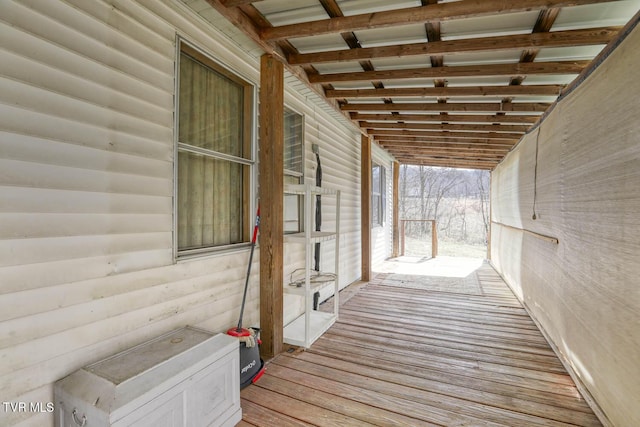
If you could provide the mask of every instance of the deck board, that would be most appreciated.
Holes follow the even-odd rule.
[[[338,322],[308,350],[281,354],[269,362],[266,373],[261,380],[242,391],[243,425],[326,426],[430,426],[434,425],[523,426],[601,426],[600,422],[580,395],[571,379],[524,309],[499,276],[487,263],[475,271],[483,294],[467,294],[390,286],[380,274],[371,282],[361,287],[342,305]]]

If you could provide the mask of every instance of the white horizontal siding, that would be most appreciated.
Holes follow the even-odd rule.
[[[393,167],[392,163],[393,159],[389,154],[376,144],[372,144],[372,162],[381,165],[385,170],[385,182],[386,200],[384,226],[376,226],[372,228],[371,237],[371,262],[374,267],[391,256],[392,250],[392,207],[393,199],[392,195],[393,179]]]
[[[202,15],[219,23],[226,36],[178,1],[131,0],[9,0],[0,2],[0,355],[0,379],[3,401],[52,401],[52,383],[82,366],[171,329],[188,324],[223,332],[237,321],[249,250],[174,263],[173,250],[174,63],[176,34],[183,37],[250,82],[258,83],[260,50],[200,0]],[[315,161],[310,144],[320,145],[324,185],[342,190],[340,266],[341,287],[358,279],[360,274],[360,136],[353,125],[292,76],[286,74],[288,105],[306,115],[306,175],[312,178]],[[245,315],[246,326],[259,321],[259,253],[255,255]],[[52,424],[51,414],[0,413],[0,425],[42,426]],[[331,228],[336,205],[328,197],[323,209],[324,225]],[[291,271],[303,259],[297,253],[286,257],[285,271]],[[333,245],[323,245],[322,263],[333,262]]]

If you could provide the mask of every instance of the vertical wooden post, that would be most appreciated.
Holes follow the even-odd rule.
[[[261,352],[265,358],[270,358],[282,352],[283,342],[283,204],[284,112],[284,73],[283,64],[271,55],[266,54],[261,57],[259,108],[260,129],[259,134],[259,186],[261,210],[260,239],[260,321],[262,345]]]
[[[392,257],[398,257],[399,251],[399,170],[400,166],[398,162],[393,162],[393,203],[392,228],[393,240]]]
[[[492,211],[491,192],[492,170],[489,173],[489,190],[488,188],[489,195],[488,199],[489,207],[488,230],[487,233],[487,260],[491,260],[491,242],[492,220]]]
[[[400,228],[401,242],[402,240],[401,249],[400,255],[403,256],[405,255],[405,243],[406,239],[405,232],[405,220],[402,220],[401,223]]]
[[[371,198],[372,176],[371,141],[368,136],[362,134],[361,139],[361,236],[361,251],[362,255],[361,276],[361,280],[368,281],[371,279]]]
[[[437,227],[436,220],[432,220],[431,222],[432,226],[432,258],[436,258],[438,251],[438,244],[437,231]]]

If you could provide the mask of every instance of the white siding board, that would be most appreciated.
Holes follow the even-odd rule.
[[[92,169],[106,172],[119,173],[165,179],[172,174],[173,166],[171,162],[117,152],[111,152],[59,141],[0,131],[0,150],[6,159],[68,167],[76,167],[81,164],[84,169]]]
[[[172,223],[172,216],[167,213],[151,215],[147,214],[78,214],[74,213],[66,214],[18,213],[0,213],[0,240],[61,237],[92,235],[125,234],[163,232],[170,228]]]
[[[2,95],[0,102],[38,112],[46,112],[59,118],[82,122],[140,136],[144,136],[154,139],[166,141],[171,141],[172,135],[171,123],[157,124],[99,106],[76,100],[70,99],[66,96],[43,90],[17,81],[4,78],[0,78],[0,91]]]
[[[173,146],[166,140],[160,141],[141,136],[132,135],[116,130],[78,122],[71,119],[62,119],[49,114],[41,113],[5,105],[0,102],[0,129],[23,135],[30,135],[44,139],[51,139],[113,152],[169,161],[173,160]]]
[[[147,196],[131,194],[112,194],[78,191],[59,190],[55,189],[27,188],[0,186],[0,212],[51,213],[98,213],[119,214],[123,213],[156,214],[171,212],[172,206],[172,198],[164,196]]]
[[[17,239],[0,241],[0,267],[21,265],[106,255],[114,255],[120,253],[154,250],[160,248],[171,248],[171,234],[167,232],[156,233],[116,234],[101,236],[80,236],[33,239]]]
[[[260,49],[205,4],[207,17],[220,23],[227,36],[179,2],[112,0],[15,1],[0,2],[0,222],[0,341],[1,353],[0,380],[6,400],[51,401],[51,383],[80,367],[166,331],[190,323],[222,333],[237,321],[249,249],[173,263],[174,62],[176,34],[254,84],[258,81]],[[306,176],[312,179],[315,161],[310,144],[320,144],[325,185],[341,189],[341,288],[360,277],[359,161],[360,134],[351,122],[291,76],[287,74],[287,103],[305,115]],[[245,325],[256,325],[259,320],[258,256],[255,258],[246,308]],[[52,425],[51,414],[13,414],[0,425]],[[323,206],[326,227],[332,226],[333,203],[328,200]],[[333,262],[334,245],[324,244],[322,264]],[[300,256],[287,257],[285,269],[295,268]]]
[[[175,34],[174,30],[134,2],[128,1],[116,1],[109,3],[99,0],[88,2],[84,0],[64,0],[60,4],[66,3],[79,11],[73,20],[67,14],[67,7],[61,6],[56,19],[68,25],[77,25],[84,23],[82,31],[112,48],[122,50],[130,55],[146,62],[151,66],[155,66],[167,73],[172,74],[173,70],[172,60],[175,50],[174,38]],[[125,8],[133,12],[135,17],[126,14]],[[28,0],[34,5],[41,3],[37,0]],[[91,18],[83,22],[84,15]]]
[[[52,262],[43,262],[35,264],[26,264],[7,267],[2,267],[0,271],[3,281],[0,292],[5,293],[19,292],[24,290],[40,288],[92,278],[101,277],[156,267],[164,265],[172,261],[172,251],[165,249],[158,249],[149,251],[135,252],[77,259],[59,260]],[[119,280],[128,280],[123,277]]]
[[[135,77],[141,81],[169,92],[173,91],[173,81],[167,78],[171,76],[170,71],[163,72],[152,66],[144,63],[135,57],[130,56],[106,45],[74,29],[66,26],[44,15],[37,13],[18,3],[0,2],[0,16],[14,26],[41,38],[45,39],[58,46],[71,51],[82,57],[88,58],[110,68],[115,69]]]
[[[640,67],[640,27],[636,27],[608,58],[572,92],[562,99],[535,131],[527,135],[492,173],[492,221],[559,238],[557,245],[515,229],[492,225],[492,262],[524,303],[579,379],[596,401],[612,425],[628,426],[640,424],[640,407],[636,404],[640,393],[640,314],[640,295],[637,278],[640,274],[640,220],[637,214],[640,204],[640,125],[637,119],[639,82],[630,71]],[[536,193],[536,219],[532,220],[532,204]],[[537,193],[533,184],[537,167]],[[536,162],[536,144],[539,148]]]
[[[0,45],[3,49],[45,64],[55,69],[61,70],[71,74],[86,78],[112,90],[130,95],[143,100],[153,105],[172,105],[173,99],[173,91],[162,90],[149,83],[93,60],[79,55],[72,51],[56,45],[47,40],[23,31],[0,20]]]
[[[220,299],[239,294],[240,287],[237,282],[227,283],[223,286],[216,287],[215,291],[211,289],[211,285],[217,278],[210,275],[202,277],[195,277],[168,283],[161,283],[154,286],[148,286],[135,290],[131,290],[111,296],[105,296],[93,290],[93,299],[81,304],[76,304],[31,315],[30,320],[31,325],[26,324],[19,318],[3,321],[0,325],[0,349],[42,339],[52,335],[76,328],[85,324],[98,322],[134,311],[163,304],[169,301],[175,301],[188,296],[198,296],[200,300]],[[41,325],[37,328],[32,328],[33,324]],[[5,374],[0,367],[0,375]],[[240,271],[230,272],[239,275]],[[105,294],[110,290],[105,289]]]
[[[102,171],[43,164],[13,160],[6,160],[0,159],[0,178],[5,185],[28,187],[62,189],[77,191],[87,191],[146,195],[171,197],[172,191],[172,181],[168,178],[159,178],[128,174],[120,174]]]
[[[124,92],[116,92],[111,88],[96,83],[92,81],[64,71],[58,70],[48,65],[8,51],[2,51],[3,61],[0,62],[0,74],[24,84],[28,84],[40,90],[44,90],[64,95],[94,106],[104,107],[114,112],[124,113],[162,126],[173,126],[173,116],[172,112],[161,106],[147,102]]]

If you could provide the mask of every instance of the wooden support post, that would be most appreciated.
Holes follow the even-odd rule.
[[[262,345],[261,350],[263,357],[270,358],[282,352],[283,343],[283,205],[284,111],[284,83],[283,64],[271,55],[266,54],[261,57],[259,107],[260,127],[259,136],[259,184],[261,211],[260,238],[260,321]]]
[[[489,198],[488,196],[489,209],[488,228],[487,235],[487,252],[486,256],[487,260],[491,260],[491,244],[492,222],[492,213],[491,190],[491,185],[493,176],[491,170],[489,173]]]
[[[399,171],[400,167],[399,162],[393,162],[393,205],[392,226],[393,240],[392,257],[398,257],[399,251]]]
[[[362,134],[361,139],[361,236],[361,251],[362,255],[361,276],[361,280],[368,281],[371,279],[371,199],[372,177],[371,139],[368,136]]]
[[[431,221],[432,225],[432,258],[436,258],[438,251],[438,249],[437,226],[436,221],[437,220],[433,220]]]
[[[405,255],[405,243],[406,239],[405,232],[405,220],[402,220],[401,223],[400,231],[402,244],[401,245],[401,250],[400,255],[403,256]]]

